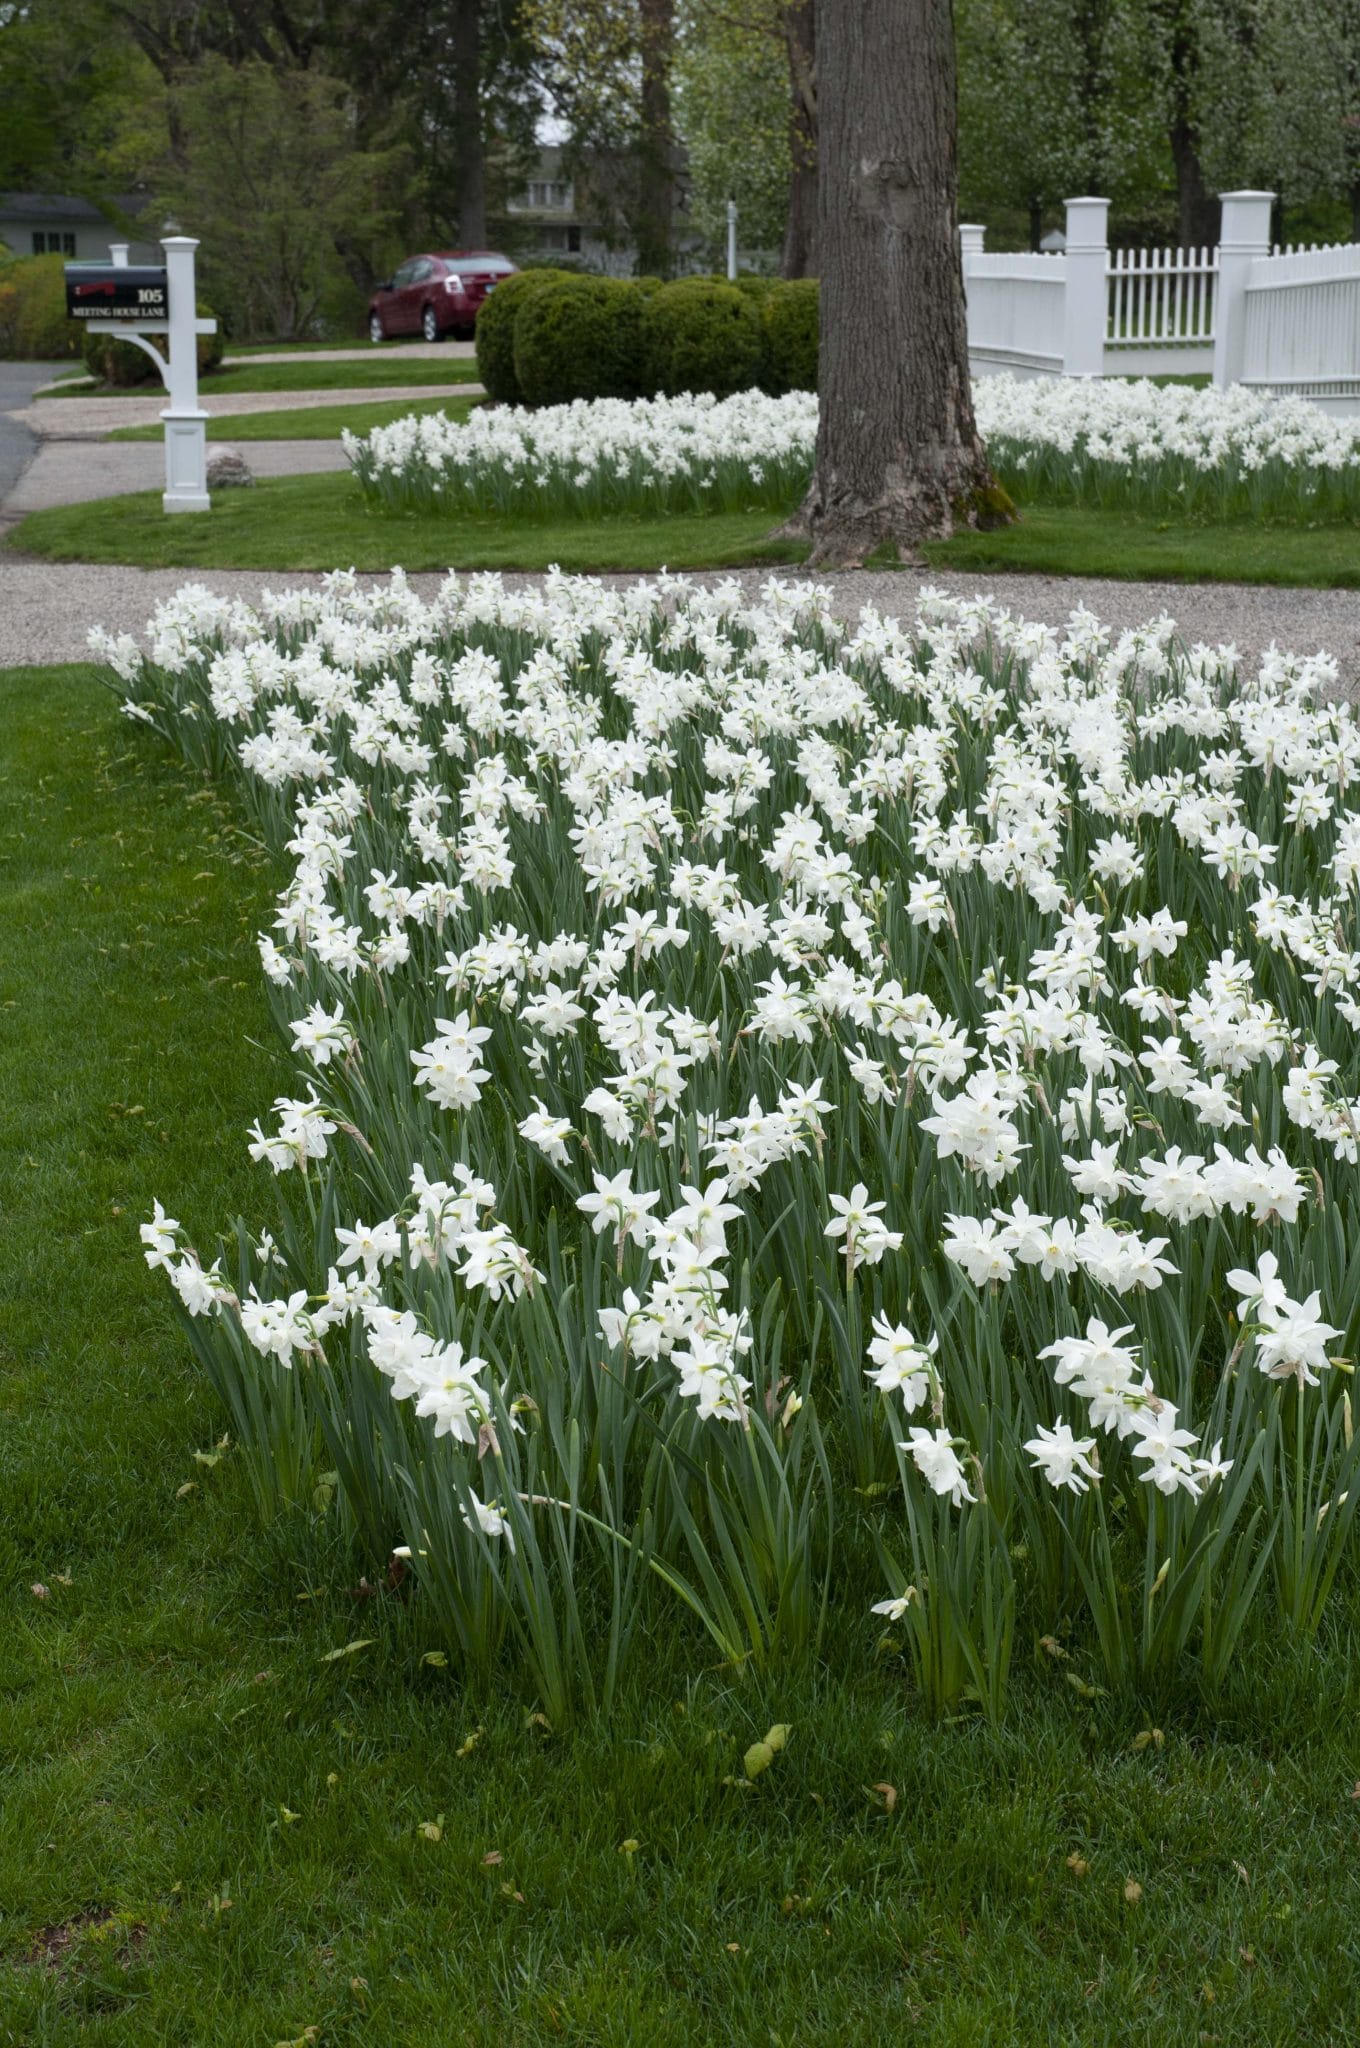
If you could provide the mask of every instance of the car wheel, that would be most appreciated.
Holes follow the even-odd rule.
[[[385,339],[385,333],[380,315],[375,311],[370,316],[368,329],[370,341],[375,345],[381,344]]]
[[[437,343],[441,337],[436,314],[433,307],[427,305],[422,315],[422,333],[424,340],[428,343]]]

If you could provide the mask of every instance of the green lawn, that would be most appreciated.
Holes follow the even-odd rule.
[[[208,514],[163,515],[159,493],[143,493],[35,513],[11,530],[7,545],[56,559],[167,565],[327,570],[339,563],[364,569],[540,569],[553,565],[580,571],[731,566],[747,562],[798,560],[800,550],[767,539],[773,520],[768,513],[561,522],[531,527],[506,519],[431,514],[399,516],[370,511],[348,472],[264,481],[252,489],[220,493]]]
[[[338,439],[344,427],[359,434],[412,414],[445,413],[455,419],[464,419],[482,400],[475,398],[427,399],[378,401],[218,416],[208,421],[207,438],[211,441],[238,441],[296,439]],[[160,441],[164,428],[158,423],[112,430],[108,440]]]
[[[1236,521],[1218,524],[1166,521],[1128,512],[1030,505],[1014,526],[989,533],[967,533],[925,551],[932,564],[989,573],[1008,571],[1188,582],[1238,581],[1248,583],[1360,588],[1360,524],[1270,525]]]
[[[925,1722],[894,1659],[876,1660],[861,1629],[812,1674],[755,1682],[712,1670],[682,1630],[658,1642],[610,1728],[559,1738],[518,1690],[472,1699],[429,1664],[419,1611],[388,1594],[356,1598],[359,1566],[338,1554],[320,1517],[263,1532],[252,1522],[222,1422],[138,1248],[135,1225],[159,1193],[197,1234],[265,1196],[271,1176],[245,1163],[243,1127],[285,1085],[250,934],[267,921],[273,881],[222,796],[190,780],[153,737],[127,725],[85,668],[0,675],[0,903],[8,944],[1,1060],[0,1596],[5,1608],[0,1664],[0,2041],[30,2048],[245,2048],[316,2041],[320,2048],[691,2048],[1061,2047],[1349,2044],[1360,1977],[1358,1599],[1338,1599],[1336,1632],[1308,1657],[1267,1642],[1243,1659],[1216,1723],[1177,1700],[1147,1706],[1077,1690],[1045,1655],[1024,1655],[1006,1728]],[[776,1718],[793,1724],[789,1747],[752,1789],[735,1786],[744,1747]]]
[[[214,394],[361,389],[408,384],[425,385],[472,383],[479,381],[475,359],[450,355],[417,357],[404,351],[378,348],[369,357],[355,361],[312,361],[305,355],[284,363],[249,363],[215,372],[201,380],[201,395],[209,402]],[[155,384],[139,386],[108,387],[91,385],[78,391],[42,394],[62,397],[109,396],[144,397],[155,394]]]
[[[248,493],[221,493],[210,514],[164,516],[158,494],[146,493],[33,513],[10,532],[8,546],[53,559],[163,566],[321,570],[342,562],[373,572],[400,565],[411,571],[448,567],[537,570],[553,564],[581,572],[725,567],[755,562],[798,564],[807,550],[769,537],[778,517],[770,513],[615,518],[535,524],[464,515],[371,513],[347,473],[266,481]],[[967,534],[922,550],[930,566],[992,574],[1006,571],[1180,581],[1227,581],[1346,588],[1360,587],[1360,526],[1163,523],[1133,513],[1030,506],[1017,524],[993,534]],[[234,421],[223,421],[223,438],[281,438],[280,415],[258,415],[249,435]],[[359,420],[361,408],[335,408],[347,421]]]

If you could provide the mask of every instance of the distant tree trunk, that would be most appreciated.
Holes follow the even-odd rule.
[[[816,0],[791,0],[781,8],[781,21],[788,60],[790,83],[789,141],[791,168],[788,215],[781,257],[781,275],[786,279],[813,276],[818,274],[817,91],[815,39],[816,27]]]
[[[1360,244],[1360,176],[1350,186],[1350,199],[1352,223],[1352,239]]]
[[[1200,163],[1198,134],[1186,118],[1177,118],[1169,128],[1169,141],[1177,180],[1178,240],[1181,248],[1201,248],[1216,243],[1219,211],[1216,195],[1208,190]]]
[[[453,84],[454,146],[458,193],[458,232],[462,247],[473,249],[486,246],[487,235],[484,138],[481,102],[481,0],[456,0],[452,10],[450,61]]]
[[[1038,197],[1031,197],[1028,203],[1029,233],[1031,250],[1040,253],[1043,230],[1043,203]]]
[[[1004,524],[1013,510],[990,474],[972,410],[963,286],[957,230],[956,83],[951,0],[819,0],[817,29],[821,257],[819,423],[815,472],[799,523],[811,539],[813,565],[854,565],[887,541],[909,553],[922,538],[947,536],[957,525]]]
[[[1181,248],[1203,248],[1217,241],[1219,212],[1215,196],[1207,190],[1200,159],[1200,138],[1194,112],[1199,85],[1199,53],[1193,10],[1178,5],[1173,11],[1169,47],[1171,98],[1168,137],[1177,185],[1178,241]]]
[[[668,276],[673,266],[675,150],[671,119],[670,82],[674,40],[674,0],[640,0],[641,37],[641,128],[637,232],[639,274]]]

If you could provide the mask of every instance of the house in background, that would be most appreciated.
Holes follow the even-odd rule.
[[[610,183],[630,174],[623,164],[612,163],[604,152],[594,157],[585,171],[572,175],[565,166],[565,151],[555,144],[542,147],[530,179],[506,201],[506,216],[518,259],[561,263],[599,274],[627,277],[637,274],[637,249],[623,238],[617,210],[601,196]],[[676,197],[676,269],[679,273],[704,267],[700,245],[687,223],[687,181],[683,161],[678,170]]]
[[[107,260],[111,241],[125,241],[125,233],[91,201],[76,196],[41,193],[0,192],[0,240],[16,258],[56,253],[72,260]],[[131,241],[128,254],[132,263],[158,263],[163,260],[158,245],[143,241]],[[145,195],[124,195],[116,203],[121,212],[134,218],[145,210]]]

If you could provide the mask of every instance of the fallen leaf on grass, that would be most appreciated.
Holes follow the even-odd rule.
[[[363,1650],[373,1644],[377,1639],[356,1639],[343,1646],[333,1649],[325,1654],[319,1661],[325,1663],[334,1662]]]
[[[791,1729],[790,1724],[776,1724],[768,1730],[764,1739],[751,1745],[745,1752],[743,1764],[748,1780],[752,1780],[770,1767],[776,1755],[785,1748]]]
[[[498,1867],[503,1861],[502,1853],[497,1850],[493,1849],[486,1852],[482,1859],[482,1867]]]

